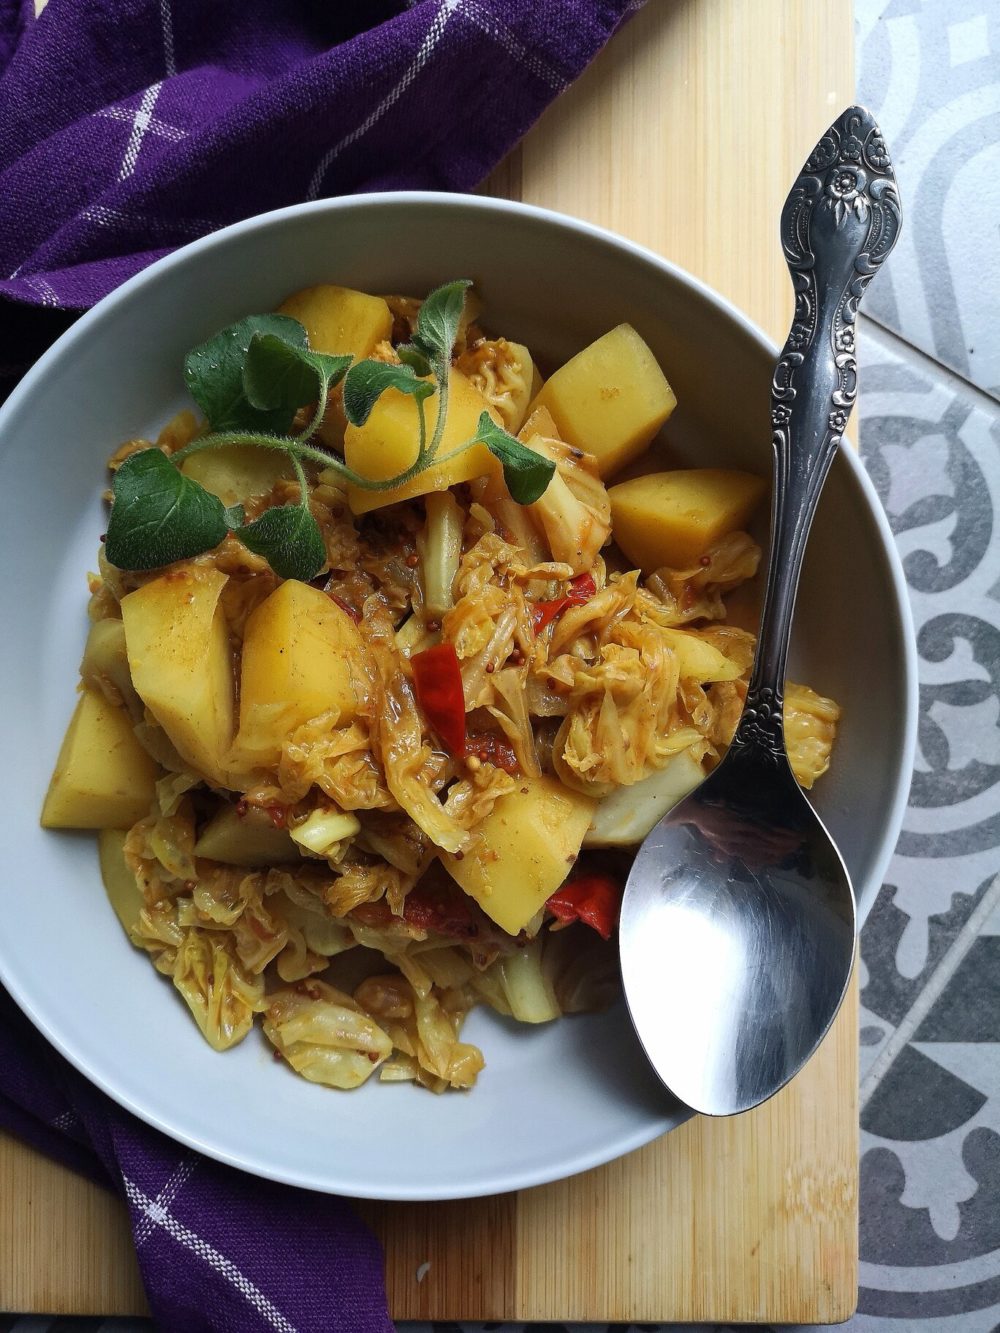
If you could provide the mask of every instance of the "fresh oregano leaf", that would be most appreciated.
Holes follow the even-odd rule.
[[[429,294],[420,307],[413,337],[413,345],[431,361],[449,360],[455,343],[464,307],[466,290],[473,285],[470,280],[456,280],[437,288]]]
[[[433,382],[418,378],[412,366],[406,364],[386,363],[373,360],[362,360],[354,363],[348,371],[344,380],[343,393],[344,412],[351,425],[360,426],[366,422],[377,400],[386,389],[393,388],[413,396],[419,401],[431,396],[436,390]]]
[[[309,509],[297,504],[266,509],[255,521],[237,531],[237,536],[250,550],[266,559],[274,572],[282,578],[308,581],[315,577],[326,561],[326,549],[318,524]]]
[[[217,432],[242,430],[278,434],[287,433],[295,413],[285,407],[263,410],[254,407],[247,399],[244,386],[243,372],[251,342],[257,334],[270,334],[293,346],[307,348],[307,333],[299,322],[287,316],[265,314],[249,316],[227,327],[188,353],[184,365],[184,376],[188,389],[208,420],[211,430]]]
[[[235,505],[225,508],[224,513],[225,521],[229,530],[235,532],[243,526],[245,522],[245,512],[244,507],[240,502]]]
[[[150,448],[131,455],[116,471],[113,483],[114,502],[111,510],[105,542],[105,556],[116,567],[131,570],[153,569],[200,554],[215,547],[226,537],[227,528],[226,512],[220,500],[184,474],[158,449]]]
[[[418,376],[424,377],[431,373],[431,365],[428,359],[416,348],[411,344],[403,344],[396,347],[396,352],[402,362],[412,368]]]
[[[254,409],[265,411],[284,411],[293,415],[299,408],[318,400],[323,389],[339,382],[351,364],[352,356],[332,356],[315,352],[288,342],[281,336],[268,333],[256,333],[250,341],[242,372],[243,389],[246,399]]]
[[[474,439],[485,444],[502,465],[506,484],[513,499],[523,505],[534,503],[545,491],[555,471],[555,463],[530,449],[509,434],[494,422],[487,412],[482,412]]]

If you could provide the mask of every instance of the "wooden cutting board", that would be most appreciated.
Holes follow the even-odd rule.
[[[763,1109],[729,1121],[695,1120],[625,1159],[566,1182],[487,1200],[435,1205],[365,1205],[363,1211],[385,1242],[391,1308],[396,1319],[790,1322],[840,1322],[854,1310],[857,1281],[857,993],[855,984],[825,1044],[805,1071]],[[853,96],[851,0],[649,0],[573,89],[555,104],[487,184],[487,191],[565,211],[617,230],[671,258],[730,297],[779,341],[787,328],[791,301],[776,234],[776,220],[790,181],[824,128]],[[146,1310],[124,1210],[117,1200],[11,1140],[0,1136],[0,1309],[27,1312],[129,1315]]]

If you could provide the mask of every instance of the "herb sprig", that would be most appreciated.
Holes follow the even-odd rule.
[[[477,444],[484,444],[501,463],[510,495],[520,504],[532,504],[544,492],[555,468],[551,461],[525,447],[483,411],[473,436],[445,454],[439,454],[447,417],[450,362],[461,320],[468,280],[457,280],[435,289],[421,305],[411,343],[398,347],[399,364],[317,353],[309,348],[306,331],[296,319],[274,314],[250,316],[231,325],[188,353],[184,365],[185,383],[207,420],[209,431],[170,456],[151,446],[128,457],[116,471],[104,553],[112,564],[131,571],[152,569],[211,550],[231,532],[250,550],[265,558],[279,577],[310,580],[321,570],[327,557],[321,531],[309,507],[308,463],[331,470],[359,489],[385,492],[403,485],[431,465],[445,462]],[[312,442],[325,416],[331,390],[343,380],[343,412],[352,425],[363,426],[383,392],[392,388],[414,398],[418,422],[418,452],[412,465],[396,476],[376,482],[350,468],[340,456]],[[248,524],[240,504],[227,509],[218,498],[180,470],[184,460],[196,452],[238,445],[278,450],[291,461],[299,486],[299,502],[270,508]],[[429,438],[425,402],[436,393],[439,407]],[[312,406],[314,411],[301,431],[291,434],[300,410]]]

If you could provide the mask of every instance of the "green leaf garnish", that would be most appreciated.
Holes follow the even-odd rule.
[[[274,572],[282,578],[308,581],[315,577],[326,561],[326,550],[318,524],[308,508],[297,504],[275,507],[264,511],[255,521],[239,530],[237,534],[247,548],[266,559]]]
[[[432,363],[450,359],[457,336],[464,307],[466,291],[472,284],[470,280],[456,280],[438,287],[421,304],[413,337],[413,343],[418,352],[422,353]]]
[[[224,329],[188,353],[184,365],[184,377],[188,388],[215,433],[242,430],[282,434],[290,428],[295,412],[284,407],[262,410],[253,406],[246,397],[243,372],[251,342],[257,334],[271,334],[287,344],[305,349],[308,345],[306,331],[298,321],[286,316],[267,314],[250,316]]]
[[[416,348],[411,344],[403,344],[395,348],[401,362],[413,368],[417,375],[423,377],[430,375],[432,371],[430,361]]]
[[[435,393],[435,386],[431,381],[419,379],[412,365],[380,362],[375,360],[361,360],[352,365],[344,380],[343,395],[344,412],[351,425],[360,426],[366,422],[377,400],[386,389],[393,388],[408,394],[421,401]]]
[[[494,422],[487,412],[483,412],[479,419],[475,439],[487,445],[490,451],[502,463],[505,482],[512,497],[518,504],[529,505],[539,499],[546,489],[555,471],[555,463],[530,449],[509,434]]]
[[[109,562],[127,570],[153,569],[212,550],[231,531],[250,550],[265,558],[279,577],[311,580],[325,566],[326,552],[321,531],[309,508],[309,479],[304,465],[319,465],[361,490],[392,491],[438,461],[448,414],[450,363],[470,282],[458,279],[431,292],[420,308],[412,342],[397,348],[399,363],[327,355],[310,350],[305,328],[293,318],[270,314],[250,316],[222,330],[186,355],[183,372],[187,386],[208,420],[209,429],[171,457],[152,447],[128,458],[117,471],[105,549]],[[419,433],[416,459],[398,476],[373,481],[348,467],[343,458],[310,442],[323,422],[330,389],[343,378],[343,412],[354,426],[364,426],[380,396],[389,388],[411,395],[416,401]],[[220,500],[180,470],[186,456],[202,450],[234,446],[265,448],[283,453],[294,466],[301,493],[300,503],[269,508],[247,525],[242,504],[224,508]],[[531,504],[543,493],[555,470],[552,462],[521,444],[482,412],[475,435],[443,455],[449,460],[481,441],[500,460],[511,496],[521,504]],[[438,398],[434,427],[429,439],[423,402],[437,392]],[[301,408],[313,405],[311,420],[294,435],[290,433]]]
[[[184,474],[159,449],[151,448],[132,455],[124,461],[115,474],[113,485],[114,500],[108,524],[105,545],[106,558],[116,567],[133,570],[152,569],[198,555],[217,546],[225,537],[228,529],[226,513],[220,500]]]
[[[287,341],[280,335],[258,332],[251,338],[242,370],[242,379],[245,398],[254,409],[266,412],[290,412],[292,420],[298,408],[317,401],[324,391],[341,380],[351,363],[351,356],[331,356],[315,352]]]

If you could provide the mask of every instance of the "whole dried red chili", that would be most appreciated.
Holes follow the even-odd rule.
[[[466,712],[461,672],[454,644],[445,641],[410,657],[417,700],[428,721],[454,757],[463,757],[466,751]]]

